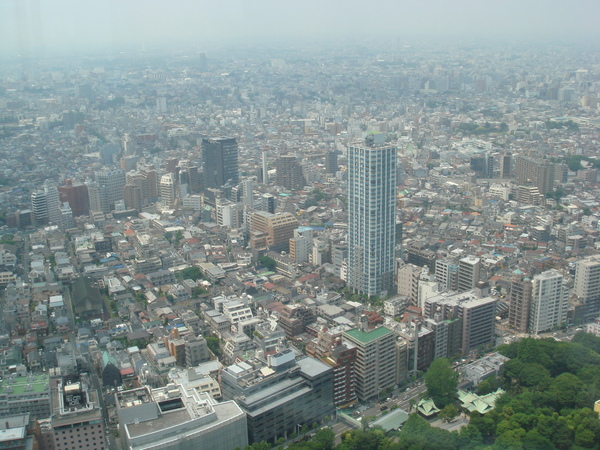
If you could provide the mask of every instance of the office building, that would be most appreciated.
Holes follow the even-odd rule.
[[[242,201],[243,205],[252,208],[254,207],[253,188],[253,179],[245,179],[242,183]]]
[[[221,373],[223,399],[235,399],[247,416],[249,443],[264,441],[274,443],[280,438],[289,439],[291,433],[298,432],[299,427],[312,424],[333,413],[333,369],[312,357],[305,357],[295,360],[294,352],[290,349],[281,349],[276,353],[266,356],[266,362],[259,359],[252,359],[226,367]]]
[[[396,382],[396,334],[386,327],[381,327],[370,330],[367,329],[367,316],[361,316],[358,328],[347,330],[342,333],[343,338],[356,348],[355,379],[355,386],[357,399],[362,402],[375,398],[383,390],[394,386]]]
[[[331,174],[335,174],[338,170],[338,155],[337,151],[333,150],[331,150],[327,152],[325,160],[325,165],[326,173]]]
[[[289,213],[272,214],[264,211],[257,211],[252,216],[251,232],[256,234],[256,237],[261,236],[264,238],[259,241],[255,241],[255,248],[267,246],[272,251],[280,252],[283,251],[289,251],[289,240],[294,236],[294,230],[298,227],[298,223],[293,214]]]
[[[306,181],[302,172],[302,168],[297,158],[292,155],[282,155],[275,162],[276,172],[275,185],[294,190],[301,189],[306,185]]]
[[[0,387],[0,418],[4,418],[10,416],[29,413],[32,420],[46,418],[50,416],[51,412],[51,404],[49,378],[47,374],[24,376],[19,376],[16,374],[11,374],[3,378]]]
[[[238,145],[235,138],[227,137],[221,137],[217,138],[202,139],[202,154],[204,170],[204,189],[211,188],[217,189],[227,184],[235,185],[239,183],[238,166]]]
[[[60,200],[62,202],[68,202],[71,208],[74,217],[89,214],[89,200],[87,186],[84,184],[73,184],[72,180],[68,179],[65,182],[65,186],[59,186],[58,189]]]
[[[548,331],[565,323],[567,315],[567,293],[564,284],[563,276],[557,271],[553,269],[537,275],[533,277],[529,324],[529,332],[533,334],[538,334],[541,332]]]
[[[462,292],[470,290],[476,287],[477,283],[479,282],[481,262],[480,258],[473,256],[468,256],[459,260],[458,275],[458,291]]]
[[[520,270],[518,269],[514,271],[510,280],[510,290],[508,296],[509,312],[508,316],[509,320],[509,326],[514,330],[526,333],[529,329],[529,319],[532,296],[532,283],[530,278]]]
[[[83,376],[76,382],[68,382],[64,380],[58,380],[56,387],[52,389],[52,416],[49,422],[45,422],[40,432],[41,448],[52,448],[58,450],[67,450],[82,449],[103,450],[108,448],[105,433],[105,424],[99,402],[97,390],[92,389],[87,378]]]
[[[577,261],[576,266],[574,288],[575,295],[584,303],[584,321],[588,323],[600,315],[600,256],[596,255]]]
[[[348,285],[355,291],[369,295],[385,295],[393,290],[394,280],[394,266],[396,198],[396,147],[378,143],[377,136],[370,135],[363,145],[351,145],[348,149],[348,238],[349,250],[348,273]]]
[[[538,187],[539,193],[543,195],[552,191],[554,187],[555,171],[555,164],[547,160],[541,160],[528,157],[521,155],[517,155],[515,162],[515,166],[516,184],[524,186]]]
[[[261,209],[269,213],[273,214],[275,213],[276,205],[275,197],[271,194],[263,194],[262,197],[262,207]]]
[[[424,301],[423,316],[427,319],[433,319],[438,322],[442,320],[451,320],[458,318],[462,320],[461,344],[460,349],[463,354],[468,354],[470,350],[495,344],[495,326],[497,299],[490,297],[482,297],[477,289],[456,294],[447,292],[434,297],[429,298]]]
[[[195,449],[212,450],[227,450],[246,447],[248,443],[246,415],[234,401],[228,401],[217,403],[208,392],[203,392],[177,384],[170,384],[153,390],[147,387],[117,393],[116,406],[119,425],[119,433],[123,448],[131,450],[151,449],[162,450],[191,450]]]

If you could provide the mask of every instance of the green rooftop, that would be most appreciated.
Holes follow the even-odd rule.
[[[25,393],[36,393],[45,391],[48,385],[49,381],[49,376],[46,374],[40,374],[29,377],[4,378],[0,384],[0,394],[17,395]],[[13,388],[11,393],[9,388]]]
[[[392,331],[387,328],[382,326],[383,327],[376,328],[372,330],[366,331],[361,331],[357,328],[345,331],[344,333],[350,337],[354,339],[359,341],[364,344],[367,344],[384,336]]]

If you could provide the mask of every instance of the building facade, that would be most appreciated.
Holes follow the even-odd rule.
[[[385,144],[377,144],[374,139],[367,139],[363,145],[351,145],[348,149],[348,231],[349,254],[348,271],[348,284],[355,291],[369,295],[384,295],[392,291],[394,284],[394,267],[396,196],[396,148]]]
[[[238,166],[238,148],[237,139],[230,137],[220,137],[216,138],[203,139],[202,144],[202,156],[204,168],[204,188],[220,188],[226,184],[236,185],[239,181]]]

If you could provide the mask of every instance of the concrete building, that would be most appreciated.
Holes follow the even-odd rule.
[[[566,322],[567,314],[567,291],[564,287],[564,280],[562,275],[557,271],[553,269],[534,276],[532,286],[532,290],[529,323],[529,332],[535,334],[550,330]]]
[[[458,262],[450,258],[436,260],[435,267],[435,279],[440,285],[442,289],[457,291],[458,289],[458,280],[459,266]]]
[[[518,269],[514,271],[510,281],[510,290],[508,295],[509,311],[509,326],[514,330],[522,332],[527,332],[529,328],[530,321],[529,321],[532,296],[532,284],[531,279]]]
[[[574,288],[575,295],[581,299],[584,304],[584,320],[587,322],[591,321],[600,315],[600,256],[595,255],[578,261],[576,265]]]
[[[349,246],[348,269],[348,285],[355,291],[369,295],[386,295],[394,289],[394,268],[396,200],[396,148],[381,142],[379,135],[370,135],[362,145],[352,145],[348,147],[348,242]]]
[[[177,197],[177,188],[176,181],[172,173],[167,173],[161,177],[159,185],[159,195],[161,198],[163,203],[169,207],[173,206]]]
[[[490,297],[481,297],[477,289],[457,294],[453,293],[444,293],[438,296],[427,299],[424,304],[423,315],[426,319],[449,320],[456,318],[462,318],[461,353],[465,354],[474,349],[487,346],[495,343],[495,323],[497,299]]]
[[[459,260],[458,277],[458,291],[462,292],[470,290],[476,287],[480,277],[481,259],[474,256],[468,256]]]
[[[374,398],[383,390],[394,386],[396,379],[396,334],[384,326],[367,331],[366,322],[366,317],[361,316],[361,327],[349,330],[343,332],[343,338],[357,348],[355,369],[356,391],[357,399],[362,402]]]
[[[264,441],[275,443],[279,437],[289,438],[290,433],[297,432],[300,425],[310,425],[333,412],[333,369],[313,358],[307,357],[295,360],[294,352],[289,349],[283,349],[277,353],[269,355],[266,362],[256,359],[245,361],[227,367],[221,372],[222,390],[224,399],[234,399],[247,414],[249,443]]]
[[[246,415],[234,401],[218,403],[206,392],[199,392],[193,388],[185,389],[182,385],[170,384],[161,388],[151,389],[147,387],[117,393],[116,405],[121,441],[124,448],[132,450],[138,449],[185,450],[205,449],[210,450],[229,450],[235,448],[244,448],[248,443]]]
[[[50,428],[43,431],[42,436],[45,443],[42,448],[53,448],[57,450],[71,450],[85,448],[97,450],[103,450],[107,448],[106,433],[97,391],[91,388],[87,379],[82,377],[78,382],[70,383],[60,380],[52,393],[52,406],[53,412],[50,422]]]
[[[220,137],[216,138],[202,139],[202,158],[204,169],[204,189],[211,188],[218,189],[227,184],[235,185],[239,183],[238,164],[238,145],[236,139],[231,137]]]
[[[276,173],[275,184],[279,186],[294,190],[301,189],[306,185],[306,181],[302,172],[302,168],[297,158],[292,155],[283,155],[275,160]]]
[[[259,234],[264,236],[264,242],[270,250],[279,252],[284,251],[289,251],[289,240],[294,236],[294,230],[298,227],[298,223],[293,214],[289,213],[272,214],[264,211],[257,211],[252,216],[252,232]]]
[[[86,184],[73,184],[72,180],[68,179],[65,182],[65,186],[59,186],[58,189],[60,200],[62,202],[68,202],[73,212],[73,216],[77,217],[83,215],[89,214],[89,203],[88,190]]]
[[[15,373],[4,377],[0,383],[0,418],[21,414],[30,414],[30,420],[46,418],[50,416],[51,412],[51,397],[49,376],[45,374],[25,376],[17,376]]]
[[[331,329],[323,328],[319,331],[317,339],[307,344],[306,350],[308,355],[318,359],[329,366],[333,368],[333,402],[336,407],[344,407],[356,402],[355,381],[354,366],[355,366],[357,350],[355,346],[349,342],[342,339],[342,330],[333,328]]]
[[[115,203],[123,199],[123,192],[126,181],[126,172],[120,169],[118,170],[103,170],[95,172],[95,181],[87,185],[88,189],[90,204],[90,210],[96,212],[109,212],[114,209]]]
[[[536,159],[517,154],[515,161],[515,166],[516,184],[523,186],[530,186],[537,187],[541,195],[545,194],[552,191],[554,186],[555,172],[555,164],[547,160]]]

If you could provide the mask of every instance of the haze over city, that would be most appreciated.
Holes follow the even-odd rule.
[[[600,449],[600,37],[598,1],[316,1],[0,0],[0,448],[51,450],[270,450]]]
[[[71,52],[100,51],[115,52],[159,46],[163,48],[173,45],[195,47],[304,45],[302,43],[357,42],[369,40],[411,43],[416,40],[429,40],[445,42],[449,40],[488,43],[499,40],[510,42],[567,42],[592,43],[600,37],[597,21],[600,5],[594,0],[568,2],[560,0],[508,1],[495,2],[463,0],[449,2],[444,0],[406,1],[379,0],[375,1],[321,1],[311,0],[299,2],[277,1],[206,1],[184,0],[166,2],[158,0],[91,1],[59,0],[6,0],[0,3],[0,57],[23,55],[46,56]]]

